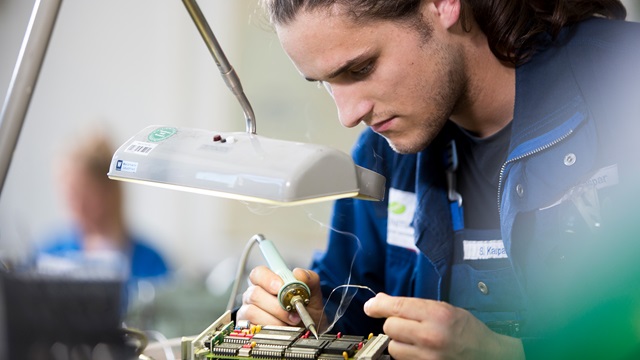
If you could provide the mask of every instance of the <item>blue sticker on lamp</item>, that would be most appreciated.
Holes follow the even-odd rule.
[[[119,171],[131,173],[135,173],[137,172],[138,162],[129,161],[121,160],[117,160],[116,165],[116,170]]]

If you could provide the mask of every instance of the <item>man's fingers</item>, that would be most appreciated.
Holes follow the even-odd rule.
[[[453,308],[448,304],[432,300],[404,297],[393,297],[383,293],[378,293],[375,297],[370,299],[365,303],[364,308],[365,313],[370,317],[379,318],[399,317],[416,321],[429,320],[443,321],[452,315]]]
[[[295,268],[293,271],[294,276],[299,280],[305,283],[310,287],[319,287],[320,280],[318,274],[313,271],[306,269],[299,268]]]
[[[283,280],[276,274],[266,266],[258,266],[252,270],[249,276],[249,280],[253,285],[248,288],[243,295],[243,307],[238,311],[238,316],[245,316],[247,320],[254,322],[260,321],[264,324],[273,324],[275,319],[279,323],[291,325],[298,325],[300,322],[300,318],[296,311],[288,312],[283,309],[277,298],[279,292],[283,285]],[[294,277],[308,285],[311,293],[311,301],[307,309],[315,319],[319,318],[322,311],[322,297],[319,278],[318,274],[312,271],[298,268],[293,271]]]
[[[282,321],[276,317],[266,312],[254,305],[245,304],[238,310],[237,317],[238,320],[248,320],[252,323],[257,324],[266,324],[281,325],[285,326],[288,325],[292,325]]]
[[[440,358],[437,353],[427,348],[420,348],[394,339],[389,342],[387,349],[390,356],[394,359],[435,359]]]
[[[415,343],[415,339],[416,333],[408,329],[419,329],[418,324],[416,321],[404,319],[399,317],[388,317],[383,326],[383,332],[390,337],[395,340],[402,342],[402,343],[413,344]]]
[[[278,323],[282,325],[297,325],[300,321],[298,314],[294,312],[288,312],[281,306],[277,296],[283,284],[282,278],[265,266],[258,266],[253,269],[249,275],[249,279],[253,285],[248,287],[242,296],[242,306],[238,312],[238,316],[244,316],[244,319],[249,320],[256,324],[274,324]]]
[[[317,298],[321,300],[321,294],[320,279],[318,274],[310,270],[299,268],[294,268],[293,273],[295,278],[303,282],[308,286],[312,296],[312,298]]]
[[[243,312],[239,312],[238,316],[243,315],[247,319],[259,324],[272,324],[274,321],[264,321],[276,319],[283,324],[295,325],[300,321],[295,312],[288,312],[281,307],[277,298],[261,287],[256,285],[250,287],[243,293],[243,308],[245,308]]]
[[[257,266],[251,271],[249,275],[249,279],[251,282],[253,284],[263,288],[273,295],[277,295],[279,291],[283,284],[283,282],[281,278],[267,267],[265,266]]]
[[[368,316],[376,318],[388,318],[394,316],[411,319],[413,319],[412,313],[416,312],[416,309],[412,309],[411,298],[399,297],[393,297],[383,293],[378,293],[377,295],[366,302],[364,306],[364,311]],[[413,304],[414,308],[418,304]]]
[[[247,288],[243,295],[243,304],[248,304],[257,306],[262,309],[275,309],[280,307],[277,298],[268,292],[263,288],[256,285],[252,285]]]
[[[451,328],[457,321],[456,308],[447,303],[424,299],[401,297],[394,297],[379,293],[365,304],[365,313],[371,317],[386,318],[383,329],[387,335],[398,342],[407,346],[411,345],[435,351],[442,351],[450,347],[455,340],[451,335]],[[410,349],[398,345],[397,352],[404,352]],[[393,356],[399,358],[400,353]]]
[[[447,345],[447,330],[440,328],[438,324],[427,321],[419,322],[414,320],[410,320],[398,317],[388,317],[383,326],[384,333],[393,339],[404,344],[417,346],[432,349],[441,349]]]

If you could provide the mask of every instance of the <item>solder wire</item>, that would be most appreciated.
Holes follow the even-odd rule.
[[[345,288],[345,290],[342,294],[338,307],[331,323],[322,333],[323,334],[329,332],[337,322],[345,313],[353,298],[357,294],[357,290],[351,296],[346,289],[350,287],[358,289],[365,289],[370,291],[375,296],[376,292],[367,286],[350,284],[351,280],[351,275],[356,258],[359,253],[362,249],[361,243],[358,237],[352,233],[338,230],[324,224],[320,221],[314,218],[312,214],[309,211],[307,214],[309,218],[317,223],[322,227],[326,227],[329,231],[333,231],[345,236],[352,238],[357,243],[357,248],[351,261],[347,283],[336,287],[333,289],[325,301],[323,308],[318,324],[322,324],[322,319],[325,314],[327,306],[331,297],[336,290],[341,288]]]
[[[342,297],[331,324],[327,328],[323,333],[323,334],[331,331],[333,327],[337,322],[345,313],[353,298],[357,293],[357,289],[347,300],[347,290],[345,290],[342,295]],[[335,291],[341,288],[349,288],[364,289],[370,291],[375,297],[376,292],[368,286],[352,284],[345,284],[337,286],[333,289],[327,298],[324,306],[321,315],[319,323],[322,323],[322,318],[326,310],[327,305],[331,297]]]

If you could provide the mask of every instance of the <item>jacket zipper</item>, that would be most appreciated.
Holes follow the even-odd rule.
[[[501,218],[501,195],[503,179],[504,171],[508,164],[522,159],[529,156],[533,155],[547,149],[559,143],[568,137],[575,131],[571,128],[568,132],[553,141],[533,150],[526,153],[518,156],[505,162],[502,166],[500,171],[498,187],[497,202],[499,214]]]

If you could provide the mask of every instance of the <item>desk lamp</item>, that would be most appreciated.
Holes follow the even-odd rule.
[[[124,143],[114,154],[108,175],[111,179],[143,183],[150,185],[254,202],[283,206],[353,197],[371,200],[383,200],[385,178],[379,174],[354,164],[350,156],[342,152],[325,146],[273,139],[257,135],[254,113],[244,93],[238,77],[228,61],[195,0],[182,0],[213,57],[225,82],[241,104],[246,120],[246,132],[219,132],[197,129],[166,126],[151,126],[144,129]]]

